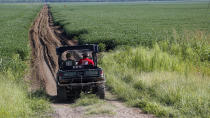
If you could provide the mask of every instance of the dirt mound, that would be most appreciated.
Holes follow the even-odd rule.
[[[62,35],[63,31],[57,26],[53,26],[52,17],[52,16],[47,5],[44,5],[38,16],[34,22],[29,32],[30,40],[32,51],[32,59],[31,64],[32,68],[31,77],[32,89],[44,88],[49,95],[56,95],[56,81],[55,83],[56,72],[58,69],[57,57],[56,52],[56,47],[64,45],[75,45],[69,39]]]

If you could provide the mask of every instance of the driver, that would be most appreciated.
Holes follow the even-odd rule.
[[[68,52],[66,55],[66,59],[68,60],[64,61],[63,65],[66,67],[73,66],[75,66],[75,61],[71,59],[71,53]]]
[[[83,59],[80,59],[78,65],[93,65],[94,67],[94,63],[93,60],[88,58],[89,56],[90,55],[86,52],[87,53],[83,53]]]

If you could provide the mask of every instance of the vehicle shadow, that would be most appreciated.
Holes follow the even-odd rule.
[[[49,95],[43,90],[36,90],[38,91],[31,92],[27,95],[31,98],[47,98],[45,99],[49,100],[49,102],[56,104],[71,104],[75,103],[76,100],[80,98],[80,96],[74,97],[75,98],[71,98],[64,100],[60,100],[56,97],[58,96],[53,96]]]
[[[57,96],[51,96],[50,102],[56,104],[74,104],[75,102],[78,98],[76,99],[72,99],[62,100],[62,101],[57,99]]]

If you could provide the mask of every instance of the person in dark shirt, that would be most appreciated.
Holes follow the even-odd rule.
[[[76,65],[74,60],[71,59],[71,53],[68,52],[66,55],[66,59],[68,59],[64,61],[63,65],[64,67],[68,67]]]
[[[89,56],[89,54],[88,53],[84,53],[83,55],[83,59],[80,59],[78,65],[93,65],[94,67],[94,63],[93,60],[88,58]]]

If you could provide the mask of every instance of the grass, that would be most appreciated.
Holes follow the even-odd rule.
[[[0,81],[1,79],[0,88],[0,117],[5,118],[19,118],[40,117],[45,112],[50,110],[50,107],[47,98],[43,96],[42,97],[38,97],[28,92],[28,87],[24,81],[24,77],[29,71],[30,50],[29,45],[28,35],[28,31],[35,17],[39,11],[42,5],[34,4],[35,5],[27,4],[2,4],[0,7],[0,24],[1,28],[0,37]]]
[[[107,80],[107,84],[112,90],[116,94],[123,100],[129,104],[129,105],[142,108],[146,112],[152,113],[158,116],[167,117],[208,117],[210,109],[209,104],[210,97],[208,93],[209,93],[209,83],[210,79],[209,76],[200,74],[193,71],[189,63],[184,62],[183,60],[179,60],[175,57],[169,55],[156,49],[144,49],[142,46],[137,48],[131,48],[128,50],[119,50],[104,54],[102,61],[102,66],[105,71]],[[137,59],[133,63],[136,63],[140,64],[136,68],[132,66],[132,61],[133,59]],[[155,52],[157,53],[158,57],[154,56]],[[108,65],[112,65],[111,67]]]
[[[84,108],[84,114],[89,115],[105,114],[109,114],[110,115],[114,114],[113,109],[114,111],[114,106],[113,106],[109,104],[103,100],[102,100],[97,97],[95,96],[97,95],[92,94],[86,95],[88,94],[81,94],[81,97],[71,106],[75,107],[79,107],[83,106]]]
[[[102,57],[99,61],[105,72],[107,80],[107,86],[121,99],[131,106],[142,108],[147,113],[151,113],[161,117],[201,117],[208,118],[210,115],[210,97],[209,93],[210,79],[210,55],[210,37],[209,32],[210,26],[208,20],[210,16],[208,15],[209,11],[207,4],[199,3],[194,4],[190,3],[166,4],[146,4],[134,3],[125,4],[121,3],[89,4],[74,3],[76,4],[51,4],[54,21],[63,27],[66,34],[72,39],[78,39],[81,44],[88,43],[98,43],[101,51],[109,51],[102,53]]]

